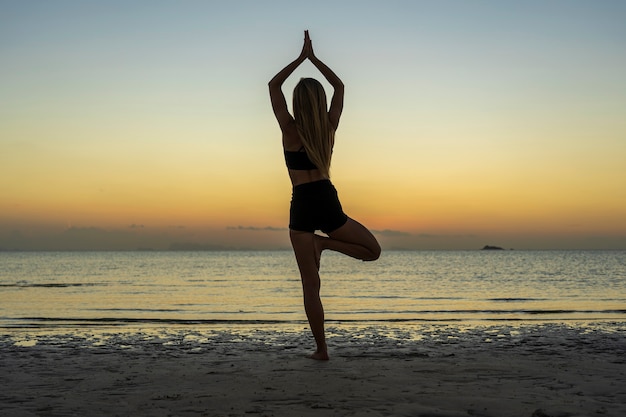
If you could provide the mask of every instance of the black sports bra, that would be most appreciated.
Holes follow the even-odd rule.
[[[285,161],[288,168],[294,170],[310,170],[317,169],[317,167],[309,158],[306,152],[302,146],[299,151],[284,151]]]

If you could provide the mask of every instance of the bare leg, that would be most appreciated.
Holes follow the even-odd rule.
[[[321,252],[326,249],[333,250],[363,261],[372,261],[378,259],[382,250],[376,239],[369,230],[355,220],[348,218],[348,221],[338,229],[332,232],[326,237],[315,235],[315,256],[319,269],[319,260],[321,256]]]
[[[318,348],[310,358],[321,360],[329,360],[325,337],[324,324],[324,311],[320,296],[320,281],[319,272],[321,253],[326,249],[337,251],[357,259],[368,261],[376,260],[380,255],[381,249],[376,239],[364,226],[349,217],[345,224],[325,237],[311,233],[290,230],[290,237],[300,272],[303,289],[305,311]]]
[[[302,232],[290,230],[290,237],[301,276],[303,290],[305,311],[317,346],[316,351],[309,357],[319,360],[329,360],[326,342],[324,327],[324,311],[320,296],[319,258],[316,254],[315,237],[314,233]]]

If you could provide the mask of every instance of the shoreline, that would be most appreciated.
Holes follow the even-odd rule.
[[[281,322],[263,321],[248,321],[200,323],[158,322],[142,322],[118,324],[91,322],[76,326],[73,322],[45,325],[5,326],[0,328],[0,349],[11,349],[15,347],[42,347],[50,345],[72,349],[132,346],[140,348],[147,344],[154,346],[176,346],[202,351],[223,343],[245,342],[255,345],[281,346],[287,344],[298,345],[313,341],[307,322],[302,320]],[[565,321],[540,319],[536,321],[531,320],[421,321],[388,321],[354,322],[326,321],[326,336],[330,345],[335,344],[338,349],[350,347],[357,349],[377,341],[383,349],[393,346],[419,346],[425,349],[440,349],[454,339],[460,347],[471,348],[478,343],[519,343],[526,338],[544,334],[550,337],[586,338],[592,335],[603,338],[623,336],[626,344],[626,322],[609,320],[578,320]]]
[[[602,325],[570,326],[557,324],[480,326],[438,325],[368,327],[344,325],[327,327],[331,358],[327,364],[305,358],[314,345],[306,326],[291,326],[276,330],[246,326],[229,329],[158,328],[121,332],[110,329],[88,329],[82,334],[58,330],[54,332],[4,331],[0,338],[0,402],[3,406],[0,415],[23,416],[47,415],[222,416],[350,416],[470,416],[497,417],[618,416],[626,414],[626,323],[606,323]]]

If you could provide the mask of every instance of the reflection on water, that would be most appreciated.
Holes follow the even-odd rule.
[[[303,323],[305,319],[301,301],[300,280],[292,252],[109,252],[75,253],[0,253],[0,327],[76,327],[150,325],[181,325]],[[324,254],[322,261],[322,295],[329,323],[356,323],[470,322],[531,321],[535,322],[599,320],[624,322],[626,318],[626,264],[624,252],[505,252],[460,251],[456,252],[387,252],[375,263],[363,263],[334,253]]]

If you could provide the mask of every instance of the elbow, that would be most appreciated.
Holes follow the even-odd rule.
[[[268,88],[270,92],[270,93],[280,91],[281,87],[281,83],[278,82],[274,79],[273,79],[268,82]]]
[[[273,77],[273,78],[269,80],[268,84],[269,88],[276,88],[277,86],[279,89],[283,81],[280,78],[278,74]]]

